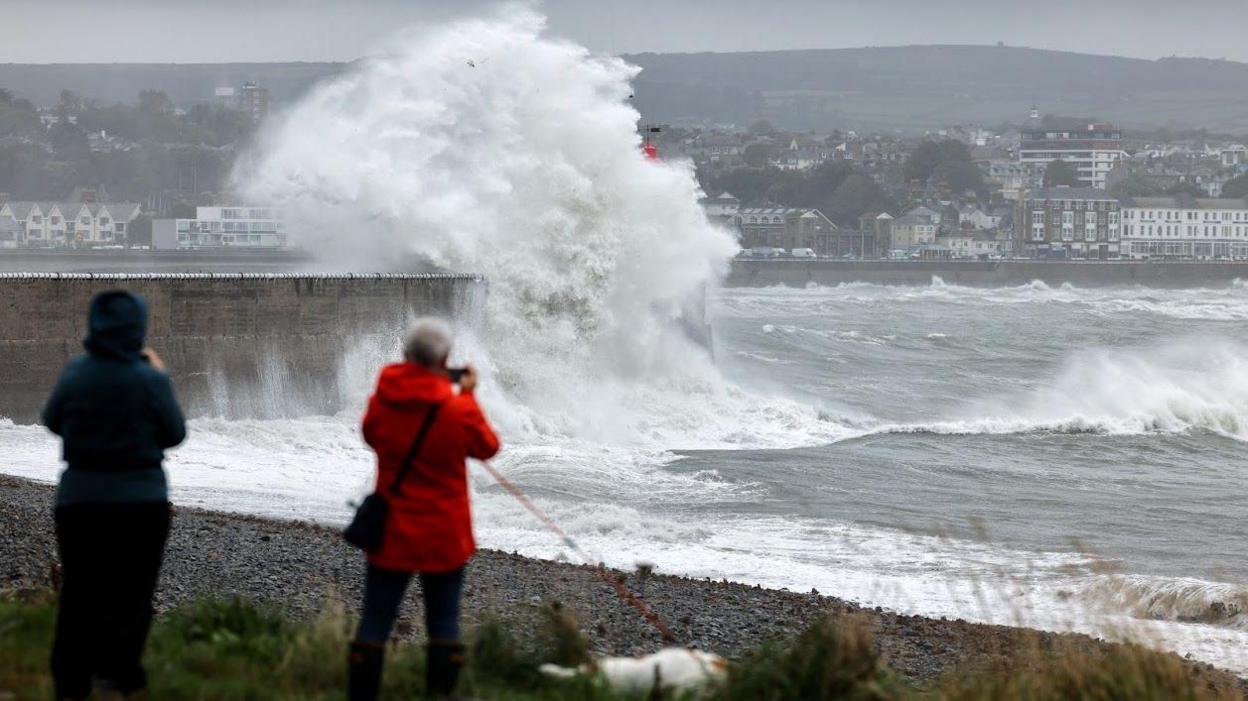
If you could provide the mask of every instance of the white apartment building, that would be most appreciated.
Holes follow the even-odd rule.
[[[279,213],[270,207],[226,206],[196,207],[196,219],[162,219],[153,221],[153,245],[157,248],[175,248],[185,250],[228,248],[274,249],[287,247],[287,236]]]
[[[1138,260],[1149,259],[1248,260],[1248,199],[1199,199],[1184,195],[1176,197],[1129,198],[1123,202],[1123,256]]]
[[[15,245],[21,247],[96,246],[122,244],[127,240],[127,227],[140,215],[140,205],[135,203],[55,202],[9,201],[0,206],[0,228],[15,232]]]
[[[1034,109],[1031,116],[1021,131],[1019,163],[1044,170],[1050,163],[1057,160],[1065,161],[1074,169],[1080,186],[1105,189],[1106,178],[1117,162],[1129,156],[1122,149],[1121,131],[1111,124],[1089,123],[1066,119],[1042,120]]]

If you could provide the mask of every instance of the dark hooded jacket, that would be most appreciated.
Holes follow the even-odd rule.
[[[63,458],[68,466],[62,476],[58,494],[58,503],[168,501],[167,481],[162,466],[164,450],[182,442],[186,433],[184,419],[168,375],[150,366],[141,355],[147,328],[147,305],[141,297],[122,291],[102,292],[92,300],[89,314],[88,333],[83,345],[88,352],[67,362],[43,412],[42,421],[51,431],[63,438]]]

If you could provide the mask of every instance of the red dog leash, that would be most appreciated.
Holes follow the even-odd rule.
[[[601,564],[593,561],[567,533],[562,530],[556,522],[489,462],[482,461],[482,465],[501,486],[542,522],[585,562],[602,580],[612,586],[619,597],[635,609],[660,632],[665,642],[674,643],[677,639],[674,633],[648,605],[628,589]]]

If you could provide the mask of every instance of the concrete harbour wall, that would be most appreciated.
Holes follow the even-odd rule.
[[[1022,261],[909,261],[869,260],[859,261],[778,259],[774,260],[734,260],[726,284],[730,286],[786,286],[831,285],[858,282],[886,285],[930,285],[936,276],[947,284],[976,287],[1018,286],[1040,281],[1054,287],[1068,283],[1078,287],[1134,286],[1170,288],[1226,287],[1238,279],[1248,281],[1248,263],[1232,262]]]
[[[180,397],[190,416],[265,416],[304,413],[332,413],[342,407],[344,390],[367,392],[367,388],[338,387],[349,354],[376,356],[362,361],[366,366],[397,355],[399,333],[411,317],[429,313],[468,319],[482,308],[486,284],[482,278],[470,275],[430,274],[410,275],[86,274],[52,274],[0,275],[0,415],[21,423],[33,422],[65,361],[81,352],[89,301],[95,293],[109,289],[126,289],[144,295],[150,306],[149,344],[162,355],[170,369]]]

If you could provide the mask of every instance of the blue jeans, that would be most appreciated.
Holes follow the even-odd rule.
[[[369,565],[366,575],[364,601],[360,624],[356,634],[356,642],[384,643],[389,639],[403,596],[414,573],[382,569]],[[448,573],[419,573],[426,614],[426,632],[429,640],[458,641],[460,635],[459,624],[460,602],[464,576],[464,567]]]

